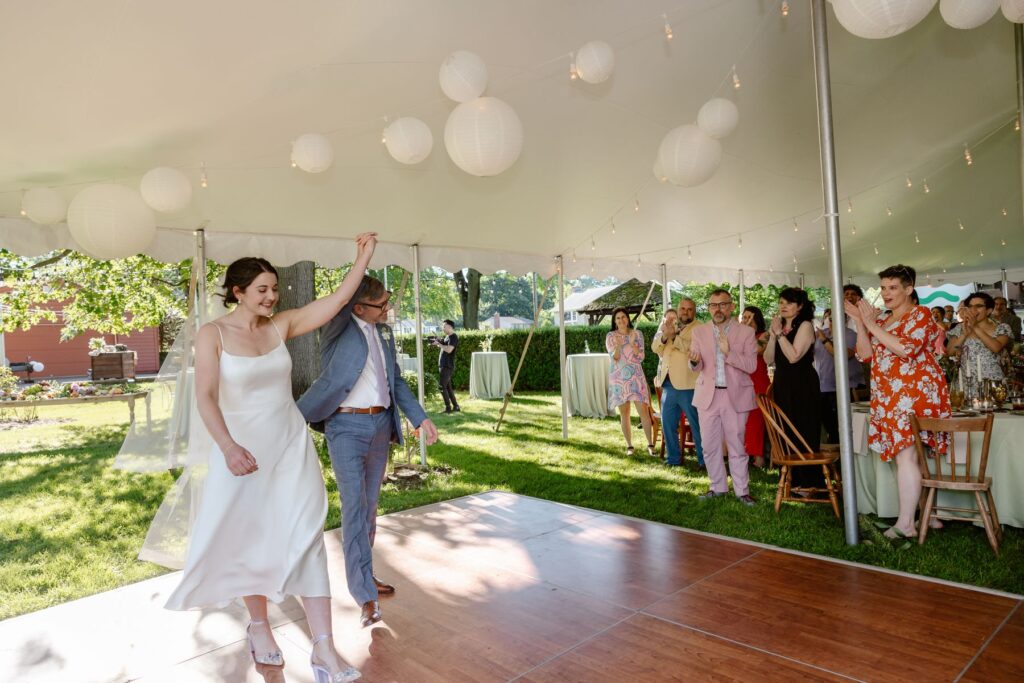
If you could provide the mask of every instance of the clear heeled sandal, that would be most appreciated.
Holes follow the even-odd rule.
[[[251,654],[255,663],[263,665],[282,667],[284,666],[283,655],[279,649],[263,653],[257,655],[254,642],[250,632],[251,625],[264,625],[268,622],[260,620],[251,620],[246,629],[246,634]]]
[[[329,669],[324,665],[315,661],[313,652],[319,643],[331,638],[334,634],[328,633],[316,636],[313,642],[310,657],[310,663],[314,678],[314,683],[347,683],[357,680],[361,678],[361,672],[350,666],[341,671],[337,672],[332,675]]]

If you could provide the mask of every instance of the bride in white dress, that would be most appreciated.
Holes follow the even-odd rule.
[[[375,232],[357,236],[357,259],[338,290],[303,307],[272,314],[279,297],[276,271],[265,259],[245,258],[230,264],[225,276],[225,304],[237,304],[233,311],[199,329],[195,345],[195,385],[198,412],[214,444],[197,517],[193,523],[182,580],[167,602],[167,608],[180,610],[225,604],[241,597],[252,618],[246,632],[255,663],[282,667],[284,663],[267,618],[267,599],[278,602],[290,595],[301,597],[313,638],[311,662],[316,683],[338,683],[358,679],[359,672],[343,663],[333,644],[330,605],[330,589],[322,531],[328,506],[320,462],[304,421],[291,394],[291,358],[283,341],[313,331],[332,319],[355,293],[376,245]]]

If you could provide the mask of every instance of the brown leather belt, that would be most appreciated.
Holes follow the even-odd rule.
[[[374,407],[365,408],[339,407],[335,413],[356,414],[368,414],[373,415],[385,412],[387,408],[380,406],[372,406]]]

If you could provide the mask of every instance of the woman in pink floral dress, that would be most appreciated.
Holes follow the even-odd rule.
[[[612,315],[612,330],[606,337],[606,348],[612,359],[609,373],[608,394],[608,406],[610,411],[619,410],[621,426],[627,445],[627,455],[634,455],[631,436],[630,401],[634,403],[639,414],[644,432],[647,438],[649,455],[656,455],[653,440],[652,424],[649,410],[650,392],[642,366],[645,353],[644,336],[634,328],[628,314],[624,308],[617,308]]]
[[[944,374],[934,357],[933,351],[939,328],[926,307],[913,305],[910,297],[917,273],[908,266],[896,265],[879,272],[883,302],[891,314],[881,314],[863,299],[856,305],[846,302],[845,311],[858,324],[857,355],[859,360],[871,359],[871,411],[868,439],[870,449],[878,453],[883,461],[896,460],[899,495],[899,516],[896,523],[885,535],[893,538],[916,535],[914,518],[921,492],[921,475],[914,447],[915,436],[910,423],[910,416],[944,418],[950,415],[949,393]],[[936,439],[936,435],[922,433],[927,443],[941,452],[945,451],[945,443]]]

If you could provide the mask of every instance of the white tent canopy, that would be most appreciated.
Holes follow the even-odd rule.
[[[74,245],[66,226],[41,227],[19,216],[21,193],[29,187],[52,186],[68,199],[93,182],[116,182],[134,186],[150,167],[173,166],[187,173],[194,187],[192,206],[177,214],[158,214],[159,235],[146,252],[168,262],[192,256],[192,228],[206,227],[208,256],[225,262],[246,254],[263,255],[282,265],[307,258],[331,266],[350,261],[354,250],[343,240],[371,228],[385,239],[376,260],[412,267],[411,244],[420,244],[420,265],[553,275],[556,255],[564,255],[566,276],[659,278],[663,262],[671,280],[734,280],[742,267],[747,282],[826,282],[820,170],[808,6],[796,1],[785,19],[774,2],[742,0],[494,0],[391,0],[264,2],[55,0],[43,3],[7,3],[0,7],[0,82],[10,97],[0,112],[0,245],[26,255]],[[934,280],[997,279],[1001,267],[1024,280],[1024,251],[1012,25],[1000,14],[978,29],[948,28],[936,10],[910,32],[884,41],[856,38],[836,23],[829,9],[832,88],[845,272],[865,279],[891,261],[911,263]],[[491,75],[487,93],[508,101],[522,120],[525,142],[519,162],[497,177],[479,178],[462,173],[448,157],[443,144],[444,123],[455,104],[442,95],[436,74],[444,57],[459,48],[481,55]],[[724,157],[716,176],[694,189],[657,182],[650,168],[665,132],[695,119],[702,104],[713,96],[728,97],[739,106],[740,125],[723,143]],[[380,140],[386,118],[421,117],[434,132],[434,150],[423,163],[409,167],[392,160]],[[568,80],[569,53],[594,38],[608,41],[616,51],[615,73],[600,86]],[[290,142],[307,131],[326,134],[334,147],[334,166],[313,176],[289,166]],[[729,76],[734,63],[743,86],[735,91]],[[671,23],[675,39],[665,41],[663,12]],[[199,188],[200,166],[204,163],[210,187]],[[974,165],[964,164],[964,143],[969,143]]]

